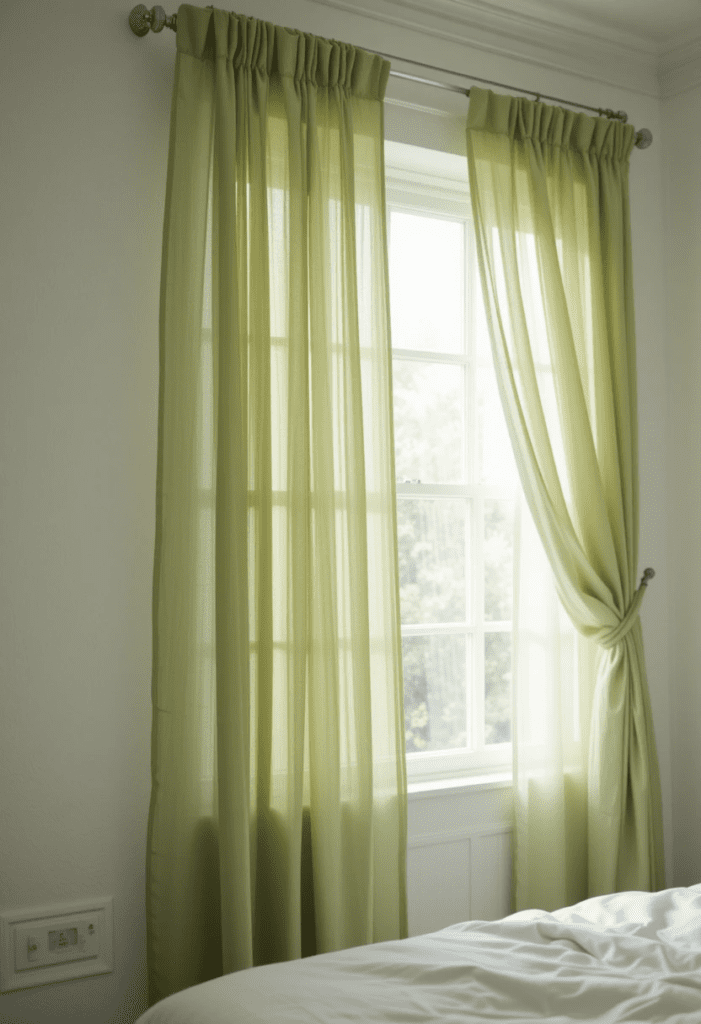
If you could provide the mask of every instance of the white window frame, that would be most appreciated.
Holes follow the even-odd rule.
[[[458,485],[438,485],[396,481],[397,498],[453,497],[467,500],[470,511],[466,541],[470,555],[469,601],[471,610],[466,624],[402,625],[402,636],[463,635],[470,639],[471,656],[470,677],[476,683],[484,678],[484,637],[490,633],[508,632],[513,635],[512,622],[484,621],[484,500],[513,500],[514,494],[500,488],[476,484],[476,460],[475,441],[477,436],[474,378],[479,363],[475,345],[469,341],[470,324],[468,319],[474,306],[470,299],[473,289],[480,287],[473,239],[466,159],[417,149],[415,159],[406,159],[408,151],[389,143],[386,154],[386,191],[389,235],[390,211],[399,210],[452,220],[459,219],[465,224],[465,288],[463,294],[463,307],[465,314],[465,345],[463,353],[452,354],[393,348],[393,358],[421,362],[459,365],[464,368],[465,404],[465,450],[466,482]],[[473,685],[468,695],[473,748],[407,753],[407,776],[410,784],[425,783],[511,773],[512,742],[484,745],[484,686]]]

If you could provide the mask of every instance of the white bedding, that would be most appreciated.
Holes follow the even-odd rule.
[[[635,892],[598,897],[554,913],[523,911],[496,922],[468,922],[420,937],[362,947],[234,973],[166,998],[146,1012],[136,1024],[387,1024],[415,1024],[440,1021],[444,1024],[505,1021],[557,1023],[572,1022],[701,1024],[701,885],[650,894]]]

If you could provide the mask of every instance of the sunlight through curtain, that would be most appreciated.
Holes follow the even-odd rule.
[[[645,585],[636,590],[638,563],[638,452],[634,320],[628,189],[629,157],[634,141],[634,127],[475,88],[470,93],[467,134],[469,176],[482,283],[499,387],[524,493],[532,516],[524,516],[516,619],[514,766],[515,822],[515,909],[538,906],[550,910],[589,896],[624,890],[656,890],[664,885],[660,783],[638,611]],[[598,647],[596,671],[580,663],[578,687],[572,660],[557,642],[547,650],[533,640],[545,632],[535,620],[544,614],[545,565],[533,541],[536,527],[563,607],[581,634]]]
[[[237,15],[185,5],[179,11],[162,264],[159,454],[154,602],[153,783],[148,845],[148,945],[151,1000],[238,968],[406,935],[406,795],[398,596],[385,223],[382,100],[390,65],[375,55]]]

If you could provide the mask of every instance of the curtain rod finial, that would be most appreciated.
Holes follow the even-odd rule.
[[[641,586],[647,586],[648,582],[655,576],[655,570],[651,568],[646,568],[643,573],[641,582]]]
[[[149,11],[142,3],[133,8],[130,12],[128,21],[131,29],[137,36],[142,37],[148,33],[149,29],[155,32],[159,32],[165,27],[176,30],[177,15],[166,16],[164,9],[160,6],[155,6]]]
[[[149,12],[143,4],[139,4],[130,11],[129,18],[129,26],[134,34],[141,37],[148,33],[150,26],[150,20],[148,16]]]
[[[635,140],[635,145],[637,148],[644,149],[648,148],[652,143],[653,139],[651,131],[649,129],[643,128],[636,133]]]

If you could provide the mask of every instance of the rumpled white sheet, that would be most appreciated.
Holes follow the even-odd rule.
[[[496,922],[466,922],[426,936],[372,945],[231,974],[167,998],[146,1012],[136,1024],[383,1024],[472,1024],[503,1021],[560,1024],[571,1021],[649,1024],[701,1024],[701,885],[653,893],[633,892],[594,898],[557,912],[523,911]]]

